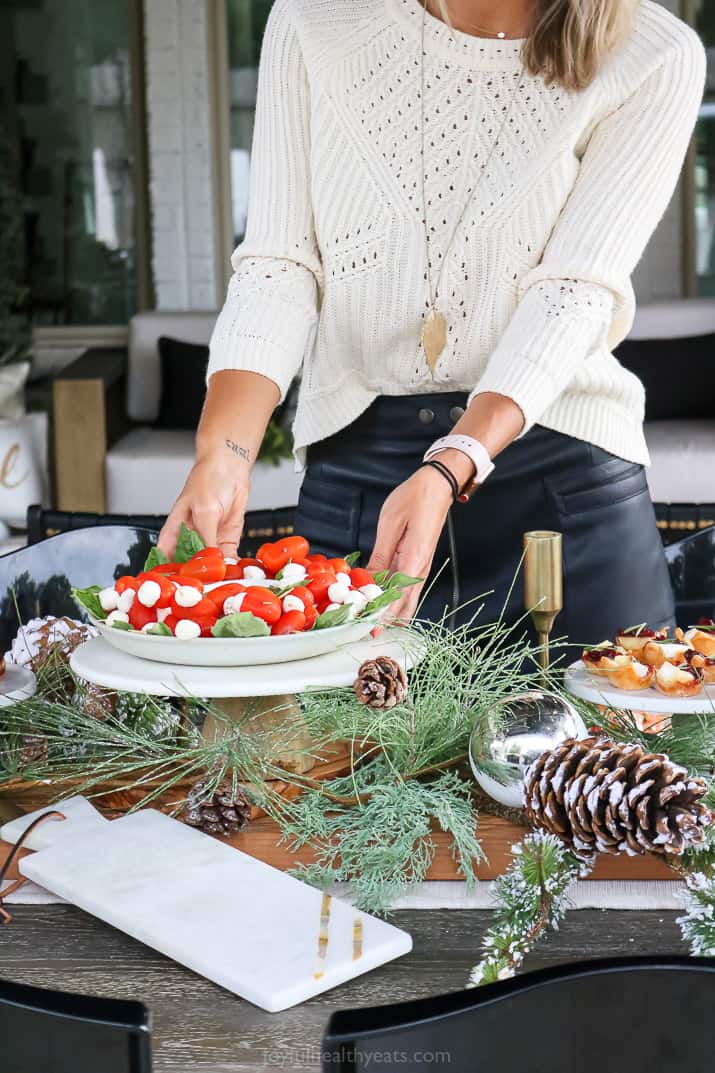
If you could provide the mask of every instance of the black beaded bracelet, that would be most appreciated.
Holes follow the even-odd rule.
[[[433,468],[443,476],[450,486],[452,493],[454,502],[457,502],[459,495],[459,486],[455,476],[446,465],[436,459],[432,459],[423,463],[423,467],[428,466]]]

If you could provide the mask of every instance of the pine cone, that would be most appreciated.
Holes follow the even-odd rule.
[[[66,616],[60,617],[48,616],[41,619],[34,619],[20,628],[13,642],[8,658],[15,664],[29,667],[34,673],[38,672],[51,655],[57,654],[67,662],[71,654],[77,646],[97,634],[96,628]]]
[[[48,747],[47,738],[41,734],[28,734],[23,737],[17,753],[17,759],[18,767],[22,770],[30,766],[35,763],[40,763],[46,760],[48,752]]]
[[[88,682],[84,686],[80,695],[80,704],[82,711],[99,721],[103,721],[115,711],[117,696],[115,692]]]
[[[639,744],[621,744],[602,735],[581,740],[569,739],[555,749],[545,752],[525,772],[524,797],[528,820],[534,825],[557,835],[577,854],[609,853],[681,855],[686,849],[704,844],[707,828],[715,822],[715,814],[700,801],[708,789],[704,779],[688,776],[686,769],[674,763],[664,754],[647,753]]]
[[[404,702],[407,696],[407,678],[404,670],[396,660],[386,656],[379,656],[374,659],[365,661],[360,667],[354,685],[355,694],[361,703],[375,709],[389,709]]]
[[[207,797],[206,783],[202,781],[196,784],[189,794],[183,822],[212,835],[226,835],[238,832],[247,826],[251,819],[251,803],[244,789],[239,785],[234,796],[231,779],[227,778],[220,783],[213,794]]]

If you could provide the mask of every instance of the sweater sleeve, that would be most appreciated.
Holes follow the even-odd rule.
[[[277,0],[269,15],[261,55],[251,164],[247,234],[232,256],[233,275],[210,341],[208,376],[223,369],[254,371],[274,380],[284,397],[311,341],[318,316],[317,306],[322,270],[314,229],[309,168],[309,87],[299,40],[290,16],[291,0]]]
[[[490,391],[510,397],[519,405],[525,416],[524,435],[567,387],[574,374],[596,349],[613,348],[631,331],[635,304],[630,277],[674,192],[702,97],[705,74],[705,53],[695,34],[686,29],[657,69],[614,111],[595,126],[582,157],[578,178],[547,244],[542,260],[522,281],[517,308],[472,395]]]

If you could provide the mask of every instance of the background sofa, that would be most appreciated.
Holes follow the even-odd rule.
[[[193,459],[193,435],[190,431],[152,427],[158,415],[161,384],[157,341],[161,335],[196,343],[207,343],[216,314],[152,312],[136,315],[130,323],[128,349],[89,350],[55,378],[53,389],[56,500],[60,510],[118,514],[165,514],[185,481]],[[702,416],[665,418],[647,422],[646,431],[652,458],[648,478],[662,528],[672,528],[677,534],[715,523],[715,395],[713,391],[700,408]],[[670,340],[673,367],[664,370],[662,353],[653,374],[658,385],[662,376],[699,377],[700,371],[715,368],[712,338],[715,333],[715,300],[681,300],[640,307],[630,340]],[[277,466],[257,465],[249,509],[290,507],[296,503],[301,479],[289,460]],[[689,364],[679,362],[679,340],[690,339]],[[693,351],[693,337],[702,337],[702,348]]]

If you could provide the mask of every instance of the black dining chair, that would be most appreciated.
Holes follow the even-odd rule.
[[[140,1002],[90,997],[42,989],[13,983],[0,981],[0,1070],[4,1073],[152,1073],[150,1012]]]
[[[676,617],[678,624],[684,628],[697,623],[700,617],[715,618],[715,526],[711,526],[668,545],[665,550],[676,600]]]
[[[108,525],[100,528],[74,529],[9,553],[0,557],[0,652],[7,651],[20,626],[32,619],[48,615],[84,618],[71,594],[72,587],[87,587],[93,584],[108,584],[124,574],[139,572],[156,537],[156,532],[138,527]]]
[[[715,1002],[715,960],[674,957],[589,961],[544,969],[473,990],[394,1005],[336,1012],[329,1021],[322,1047],[323,1073],[348,1073],[397,1067],[404,1073],[433,1073],[440,1068],[455,1073],[686,1073],[712,1073]]]

